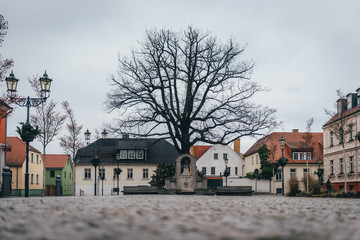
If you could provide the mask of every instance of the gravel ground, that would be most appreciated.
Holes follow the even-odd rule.
[[[123,196],[69,197],[41,197],[0,199],[0,240],[15,239],[101,239],[105,240],[122,239],[240,239],[274,240],[283,239],[336,239],[356,240],[360,239],[360,200],[356,199],[293,198],[277,196],[254,196],[250,197],[236,196],[195,196],[173,195],[127,195]]]

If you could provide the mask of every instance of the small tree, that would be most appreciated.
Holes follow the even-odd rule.
[[[59,134],[61,128],[67,117],[65,114],[62,114],[56,110],[56,103],[52,100],[44,102],[36,107],[36,113],[30,116],[30,122],[34,125],[40,126],[41,133],[37,137],[39,141],[43,147],[43,190],[42,194],[44,197],[45,191],[45,182],[46,170],[45,166],[46,160],[46,148],[49,143],[53,141],[55,137]],[[39,99],[42,96],[40,83],[37,76],[32,77],[34,78],[29,78],[28,81]]]
[[[296,195],[299,191],[299,183],[296,177],[290,177],[290,178],[288,182],[290,190],[287,194],[289,196],[296,196]]]
[[[156,187],[161,188],[165,186],[165,181],[166,179],[174,176],[175,172],[175,164],[171,164],[161,163],[162,164],[158,164],[154,174],[151,178],[152,179],[149,183],[153,186],[158,186]]]
[[[31,123],[19,123],[21,124],[21,128],[19,127],[17,127],[17,132],[20,136],[23,141],[27,142],[31,142],[40,134],[40,130],[39,130],[38,126],[34,127],[29,124]]]

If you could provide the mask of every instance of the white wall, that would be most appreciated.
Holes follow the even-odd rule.
[[[223,174],[225,167],[225,162],[223,158],[223,154],[227,152],[228,158],[228,167],[230,167],[230,176],[238,176],[242,176],[242,169],[244,164],[244,160],[240,156],[239,154],[235,152],[232,148],[226,145],[218,144],[214,145],[199,158],[196,163],[197,169],[202,172],[202,167],[207,167],[206,176],[220,176],[220,173]],[[215,174],[211,174],[211,167],[215,167]],[[218,153],[218,159],[214,159],[214,153]],[[237,175],[235,173],[235,167],[237,167],[238,171]]]
[[[269,180],[259,180],[244,178],[242,178],[228,177],[227,183],[228,181],[228,186],[252,186],[252,191],[255,192],[264,192],[269,193],[270,191],[270,185]],[[225,179],[224,177],[224,181],[225,183]]]

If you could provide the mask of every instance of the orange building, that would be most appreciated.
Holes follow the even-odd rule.
[[[317,132],[312,133],[300,132],[296,128],[292,132],[274,132],[260,139],[244,154],[245,160],[245,174],[254,172],[256,169],[260,170],[260,159],[258,153],[260,147],[265,144],[272,152],[268,160],[272,162],[275,162],[282,157],[282,153],[279,140],[281,137],[285,137],[284,157],[288,159],[287,165],[284,168],[284,176],[279,171],[273,178],[271,192],[274,193],[280,194],[282,189],[282,179],[284,177],[285,187],[284,192],[286,193],[290,190],[287,181],[292,177],[297,178],[300,183],[300,189],[306,192],[306,187],[302,183],[302,179],[308,174],[318,180],[318,176],[313,172],[317,172],[319,168],[323,169],[323,133]],[[309,133],[311,137],[311,147],[307,147],[305,143],[305,139]]]
[[[0,188],[1,190],[2,180],[2,172],[4,165],[5,167],[6,159],[6,152],[10,149],[7,147],[6,140],[6,136],[7,120],[7,116],[10,111],[11,111],[11,107],[7,105],[4,101],[0,100]]]

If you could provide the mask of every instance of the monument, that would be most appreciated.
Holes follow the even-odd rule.
[[[173,191],[178,194],[204,194],[207,189],[207,179],[202,177],[198,176],[196,165],[196,158],[189,154],[181,154],[176,160],[175,174],[172,178],[165,180],[165,187],[167,191],[171,193]]]

